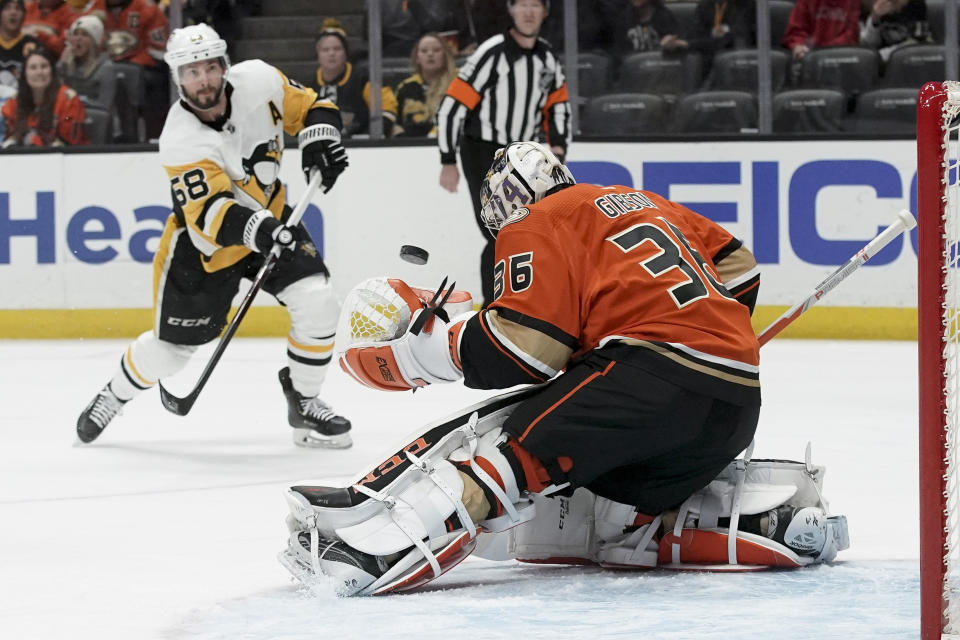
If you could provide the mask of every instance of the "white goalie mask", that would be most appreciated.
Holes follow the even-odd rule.
[[[171,33],[167,42],[164,59],[170,69],[173,80],[177,87],[181,98],[193,106],[197,106],[187,96],[181,83],[181,68],[188,64],[204,60],[217,59],[222,63],[225,77],[230,66],[226,43],[217,33],[214,29],[203,23],[176,29]],[[222,92],[226,85],[225,80],[220,91]]]
[[[552,189],[560,185],[572,185],[576,182],[569,170],[550,149],[536,142],[515,142],[497,151],[492,165],[481,186],[481,218],[489,230],[495,234],[506,224],[510,216],[518,209],[538,202]]]

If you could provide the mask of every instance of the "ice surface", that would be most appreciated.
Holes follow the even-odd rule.
[[[283,488],[291,482],[312,477],[354,474],[422,423],[453,412],[489,395],[451,384],[411,394],[385,394],[363,389],[332,368],[323,396],[354,421],[354,448],[342,451],[306,450],[293,447],[276,372],[285,363],[283,339],[236,339],[230,347],[191,413],[182,419],[164,411],[154,389],[130,404],[94,445],[74,446],[76,416],[113,372],[127,341],[0,341],[0,637],[7,639],[346,639],[398,634],[421,638],[725,638],[914,638],[919,636],[916,343],[773,340],[762,352],[764,404],[754,456],[801,459],[807,440],[812,441],[814,462],[826,465],[825,493],[834,511],[848,516],[852,544],[835,565],[802,570],[732,575],[616,572],[469,559],[419,594],[339,600],[322,581],[308,589],[293,582],[275,557],[285,544]],[[199,373],[208,352],[200,352],[186,371],[170,381],[171,392],[185,394]]]

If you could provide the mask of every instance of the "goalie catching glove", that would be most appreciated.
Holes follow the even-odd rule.
[[[455,382],[463,377],[458,352],[459,335],[467,318],[460,316],[451,320],[448,311],[466,311],[472,314],[472,298],[468,292],[445,288],[446,279],[428,301],[429,291],[411,288],[403,280],[375,278],[359,284],[348,296],[343,308],[338,343],[348,346],[339,356],[340,367],[363,385],[380,390],[403,391],[443,382]]]

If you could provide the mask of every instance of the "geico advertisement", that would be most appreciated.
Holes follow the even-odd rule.
[[[904,207],[916,212],[915,148],[912,142],[747,142],[644,144],[574,143],[569,164],[578,181],[632,186],[657,192],[724,225],[750,247],[763,269],[760,304],[790,305],[804,298],[823,277],[849,258],[895,218],[895,211]],[[115,308],[150,307],[152,291],[151,260],[170,209],[170,185],[155,153],[5,155],[0,197],[0,309]],[[318,194],[303,219],[333,272],[335,288],[342,295],[361,278],[377,275],[401,277],[424,286],[435,285],[447,274],[479,297],[478,257],[483,237],[474,222],[465,180],[454,195],[438,187],[439,157],[436,147],[350,148],[350,165],[330,194]],[[849,306],[914,307],[916,303],[916,230],[908,237],[897,239],[821,302],[825,305]],[[280,176],[288,188],[288,202],[293,205],[305,186],[297,150],[286,151]],[[419,268],[399,260],[398,249],[403,243],[420,245],[432,254],[428,264]]]

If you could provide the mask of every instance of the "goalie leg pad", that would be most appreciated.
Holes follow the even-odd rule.
[[[839,551],[849,547],[846,517],[830,514],[820,492],[826,469],[810,464],[809,453],[807,463],[755,459],[742,464],[744,477],[739,498],[741,521],[733,542],[735,563],[730,562],[731,521],[739,472],[737,460],[732,463],[709,485],[689,498],[679,510],[654,519],[638,512],[634,507],[601,498],[580,487],[570,499],[533,498],[537,505],[536,519],[510,531],[505,542],[484,541],[482,556],[501,560],[510,557],[529,562],[582,564],[595,563],[614,568],[661,568],[727,571],[757,570],[772,567],[798,567],[833,560]]]
[[[811,464],[809,446],[805,462],[766,460],[733,461],[716,479],[682,505],[673,531],[665,536],[660,545],[660,565],[669,568],[708,568],[712,570],[751,570],[768,566],[796,567],[833,560],[838,552],[849,546],[845,516],[829,515],[829,508],[821,493],[825,468]],[[736,530],[732,517],[738,505],[740,516],[753,516],[753,531]]]
[[[502,527],[507,519],[515,524],[533,516],[533,504],[523,498],[508,464],[498,449],[500,427],[515,404],[528,397],[528,390],[504,395],[475,407],[466,426],[461,417],[435,426],[349,487],[298,485],[288,490],[290,542],[280,561],[298,577],[304,572],[338,574],[320,558],[320,540],[341,541],[357,552],[380,558],[399,555],[387,572],[368,581],[357,578],[356,568],[346,570],[359,585],[354,593],[371,593],[413,588],[436,577],[467,556],[474,549],[478,526],[463,501],[464,481],[460,468],[469,468],[473,477],[490,479],[497,488],[484,487],[511,503],[502,505],[504,515],[482,521],[483,525]],[[317,541],[304,550],[302,533]],[[491,477],[492,470],[504,484],[497,484]]]

